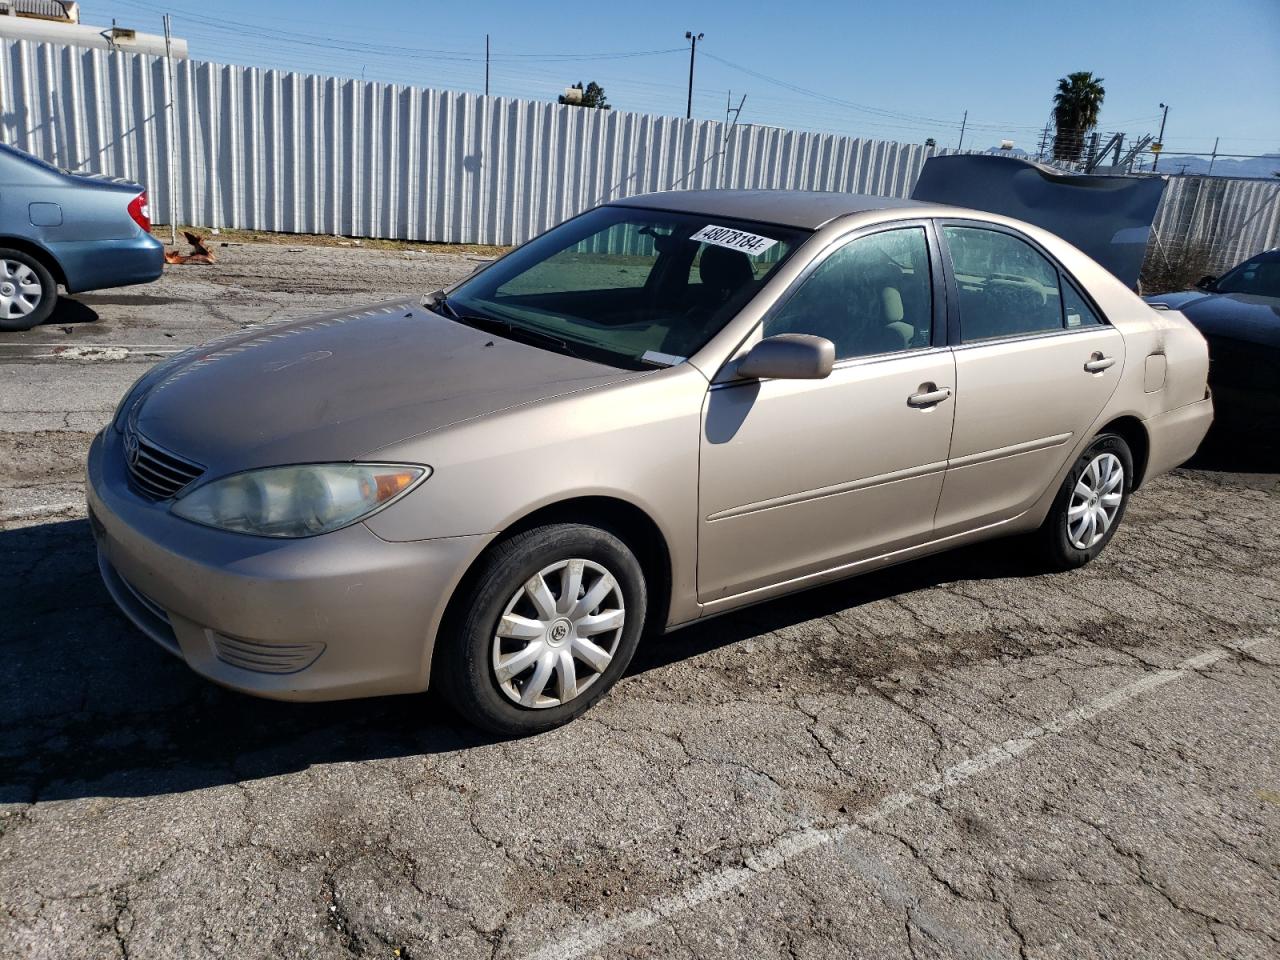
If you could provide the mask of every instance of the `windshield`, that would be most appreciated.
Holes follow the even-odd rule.
[[[1273,251],[1259,255],[1244,262],[1216,281],[1212,288],[1214,292],[1248,294],[1266,297],[1280,298],[1280,251]]]
[[[801,231],[737,220],[624,207],[601,207],[575,218],[528,243],[448,294],[445,313],[465,323],[489,322],[514,337],[612,365],[633,368],[672,365],[695,353],[746,303],[807,235]]]

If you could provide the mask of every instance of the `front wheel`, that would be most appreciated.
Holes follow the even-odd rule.
[[[1117,434],[1105,433],[1098,436],[1078,459],[1065,478],[1048,516],[1038,533],[1044,558],[1054,569],[1067,570],[1082,566],[1100,554],[1114,534],[1123,517],[1134,478],[1132,454],[1126,441]]]
[[[0,247],[0,331],[15,332],[30,329],[46,320],[52,312],[57,298],[56,282],[47,267],[37,259],[23,251]]]
[[[587,525],[558,523],[529,530],[497,545],[483,563],[454,629],[444,637],[434,683],[469,722],[502,735],[525,735],[556,727],[584,713],[618,680],[631,660],[646,619],[647,590],[642,568],[627,544],[607,530]]]

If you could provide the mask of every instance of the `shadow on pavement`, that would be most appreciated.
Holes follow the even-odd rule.
[[[100,319],[99,313],[86,303],[63,296],[58,299],[49,317],[41,325],[51,327],[95,323]]]
[[[1250,424],[1237,417],[1228,422],[1216,422],[1193,458],[1185,466],[1189,469],[1236,473],[1261,474],[1280,473],[1280,439],[1273,423]]]
[[[165,794],[290,773],[318,764],[454,751],[490,742],[492,738],[463,725],[436,697],[422,695],[310,704],[281,703],[248,697],[214,686],[143,636],[119,614],[100,583],[88,522],[80,519],[0,531],[0,719],[0,803],[98,796],[143,796]],[[753,607],[643,645],[631,669],[632,674],[665,666],[735,642],[887,597],[951,581],[1027,576],[1027,564],[1007,541],[957,551]]]

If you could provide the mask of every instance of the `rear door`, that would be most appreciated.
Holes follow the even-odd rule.
[[[950,296],[949,337],[955,348],[956,372],[955,420],[949,463],[937,514],[936,536],[1010,519],[1026,509],[1043,494],[1081,436],[1090,429],[1117,386],[1124,361],[1124,340],[1043,249],[1015,230],[976,221],[946,221],[938,224]]]

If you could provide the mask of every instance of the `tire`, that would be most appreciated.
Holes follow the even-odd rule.
[[[57,284],[49,270],[42,262],[24,251],[0,247],[0,331],[13,332],[28,330],[44,322],[51,314],[57,299]]]
[[[1099,435],[1083,452],[1065,478],[1047,518],[1037,534],[1042,558],[1051,569],[1063,571],[1081,567],[1099,555],[1109,542],[1122,520],[1133,485],[1134,474],[1132,453],[1126,441],[1117,434],[1105,433]],[[1093,531],[1087,528],[1089,513],[1093,514]],[[1114,479],[1116,465],[1122,472],[1118,481]],[[1120,499],[1113,504],[1108,499],[1117,493]],[[1097,526],[1105,527],[1099,536]]]
[[[465,719],[479,727],[504,736],[524,736],[557,727],[584,713],[620,678],[632,658],[646,621],[648,592],[643,570],[629,546],[608,530],[580,524],[558,523],[530,529],[496,545],[485,559],[442,642],[434,684]],[[572,687],[561,688],[561,678],[572,675]],[[599,595],[601,599],[589,608],[582,606]],[[575,600],[565,599],[571,589]]]

